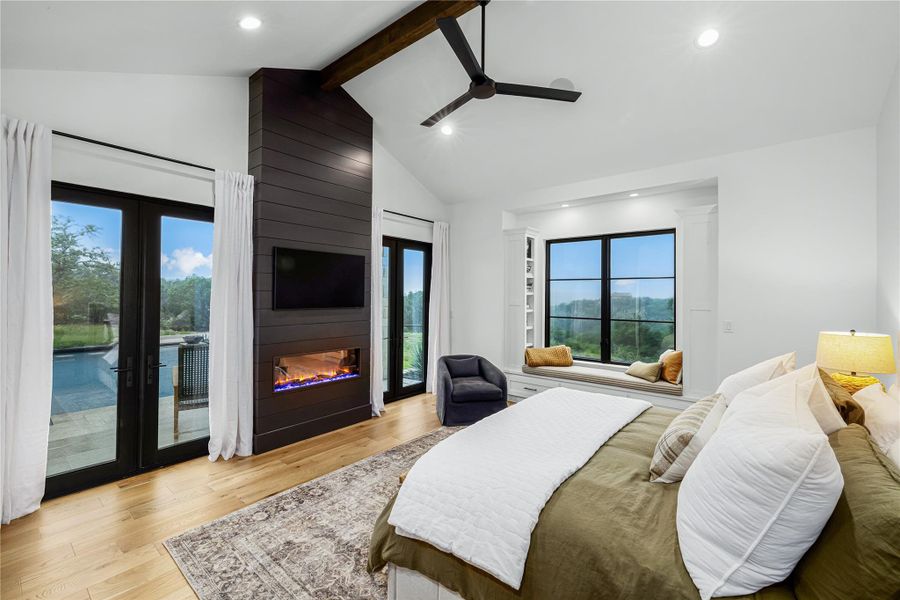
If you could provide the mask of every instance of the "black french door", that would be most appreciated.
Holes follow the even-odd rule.
[[[384,397],[387,402],[424,392],[427,373],[427,350],[429,299],[431,266],[431,244],[398,238],[384,237],[382,260],[382,337]]]
[[[211,279],[212,209],[55,182],[52,189],[51,255],[53,266],[54,326],[53,392],[48,450],[46,497],[64,494],[205,453],[208,439],[208,352],[209,296]]]

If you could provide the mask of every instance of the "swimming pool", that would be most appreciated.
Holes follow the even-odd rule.
[[[109,348],[81,351],[62,351],[54,354],[53,365],[53,383],[51,415],[56,415],[115,405],[117,398],[116,386],[117,382],[117,374],[110,369],[117,364],[118,354],[118,345]],[[178,360],[178,343],[160,346],[160,361],[166,366],[159,368],[159,398],[173,396],[172,379],[172,367],[176,365]]]

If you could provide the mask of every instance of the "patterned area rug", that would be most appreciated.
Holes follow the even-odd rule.
[[[308,482],[166,541],[165,546],[201,600],[286,599],[386,599],[386,576],[382,573],[370,575],[366,570],[371,533],[376,519],[399,486],[398,476],[409,469],[416,459],[438,442],[455,432],[459,428],[442,428],[436,431]]]

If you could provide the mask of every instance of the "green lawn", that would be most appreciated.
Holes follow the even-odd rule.
[[[81,323],[75,324],[54,324],[54,349],[56,350],[109,345],[115,342],[115,332],[111,335],[108,327],[103,324],[85,324]],[[161,329],[160,335],[182,335],[194,332],[177,331],[170,329]]]
[[[65,349],[92,346],[102,346],[111,344],[114,340],[109,328],[103,324],[60,324],[54,326],[54,349]]]

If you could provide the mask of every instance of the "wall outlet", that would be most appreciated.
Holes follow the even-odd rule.
[[[732,333],[734,332],[733,323],[732,321],[728,320],[724,321],[723,322],[723,332],[726,333]]]

